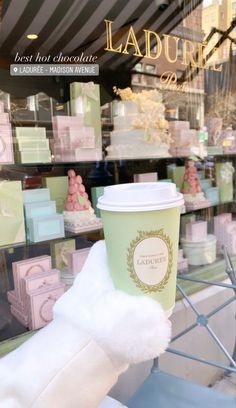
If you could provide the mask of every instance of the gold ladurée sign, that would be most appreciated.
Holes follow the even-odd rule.
[[[164,56],[169,63],[174,64],[178,61],[183,65],[203,69],[209,69],[215,71],[222,71],[222,66],[217,67],[216,64],[208,65],[204,58],[204,51],[208,43],[195,42],[186,39],[182,39],[178,37],[165,34],[163,36],[163,41],[156,32],[150,30],[144,29],[143,30],[145,45],[145,54],[141,53],[136,35],[132,25],[129,28],[125,42],[120,44],[115,47],[113,43],[112,26],[113,22],[109,20],[104,20],[106,27],[106,35],[107,43],[105,49],[106,51],[124,54],[130,54],[130,47],[134,48],[132,55],[139,57],[145,57],[150,59],[157,60],[164,52]],[[178,56],[179,43],[182,42],[182,55]],[[152,41],[155,40],[155,51],[153,51],[153,45],[151,46]]]

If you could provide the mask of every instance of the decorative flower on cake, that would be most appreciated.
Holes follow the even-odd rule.
[[[134,128],[139,129],[145,129],[144,140],[149,143],[155,143],[159,144],[164,143],[168,145],[170,144],[172,140],[170,135],[168,131],[168,123],[165,119],[164,113],[166,108],[162,102],[162,97],[161,93],[157,90],[143,90],[139,93],[135,93],[128,87],[124,89],[113,87],[114,93],[120,97],[122,101],[132,101],[137,103],[140,116],[134,119],[132,124]]]

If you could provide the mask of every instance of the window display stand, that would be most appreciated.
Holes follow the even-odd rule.
[[[155,359],[149,376],[130,400],[128,404],[129,408],[151,408],[173,406],[177,408],[189,407],[190,408],[204,407],[211,408],[224,404],[224,407],[230,408],[234,408],[236,403],[236,398],[213,389],[199,385],[160,370],[158,364],[158,359]],[[194,355],[168,348],[167,351],[176,355],[223,369],[226,375],[230,373],[236,373],[236,341],[232,357],[230,354],[212,329],[208,323],[209,318],[213,316],[232,302],[236,300],[236,275],[231,260],[224,245],[223,250],[226,267],[225,271],[232,284],[221,283],[205,280],[199,280],[181,276],[179,279],[185,279],[210,285],[222,286],[233,290],[234,294],[231,298],[206,314],[201,314],[197,309],[189,297],[177,282],[177,288],[181,293],[183,297],[189,305],[196,316],[196,322],[172,338],[172,342],[183,336],[198,326],[204,327],[208,333],[228,360],[229,365],[222,364],[206,359],[200,358]]]

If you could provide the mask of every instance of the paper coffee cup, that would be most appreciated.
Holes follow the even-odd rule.
[[[184,202],[182,194],[177,192],[175,184],[164,182],[155,182],[153,183],[130,183],[105,187],[103,196],[99,198],[97,206],[101,211],[110,272],[115,287],[132,295],[147,295],[160,302],[169,316],[175,304],[178,247],[179,237],[180,207]]]

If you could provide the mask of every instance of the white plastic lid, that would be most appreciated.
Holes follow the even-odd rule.
[[[174,183],[166,182],[145,182],[143,183],[131,183],[114,185],[105,187],[103,196],[99,197],[97,207],[103,210],[120,212],[119,211],[129,212],[148,211],[172,208],[184,204],[183,195],[176,191],[176,186]]]

